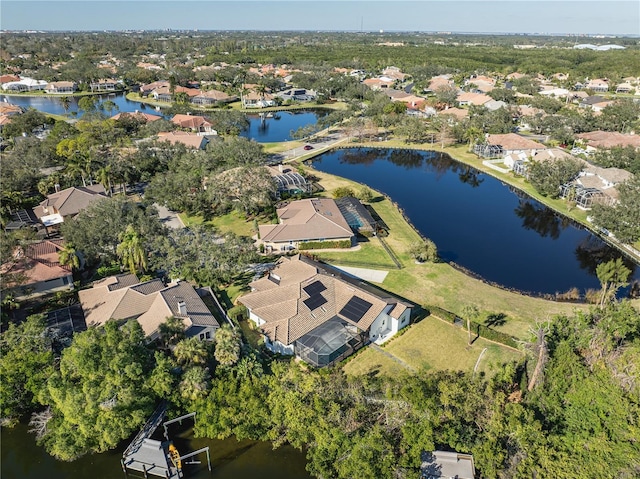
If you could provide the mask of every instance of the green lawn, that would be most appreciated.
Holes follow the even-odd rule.
[[[411,325],[409,330],[385,346],[383,349],[419,371],[438,370],[451,370],[472,371],[483,349],[487,348],[479,363],[477,371],[489,374],[501,364],[522,359],[522,353],[480,338],[476,339],[471,346],[468,346],[468,336],[465,329],[451,325],[430,316],[415,324]],[[374,372],[381,375],[395,375],[408,369],[382,353],[371,348],[367,349],[345,364],[344,369],[348,375],[370,374]]]
[[[214,227],[217,231],[223,234],[231,232],[239,236],[252,236],[256,234],[254,227],[253,219],[248,219],[241,213],[234,210],[227,214],[215,217],[211,220],[205,221],[202,216],[190,216],[185,213],[178,214],[186,227],[203,224]],[[271,222],[271,218],[258,218],[259,223]]]

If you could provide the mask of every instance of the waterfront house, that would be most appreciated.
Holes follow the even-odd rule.
[[[4,83],[2,85],[2,89],[6,91],[13,92],[22,92],[37,91],[44,90],[48,83],[43,80],[37,80],[32,78],[26,77],[21,77],[20,80]]]
[[[259,93],[254,91],[250,91],[247,93],[242,95],[242,102],[243,108],[263,108],[275,106],[276,102],[273,95],[269,93]]]
[[[77,90],[77,85],[75,82],[67,81],[59,81],[53,82],[48,83],[45,89],[45,92],[51,94],[57,94],[72,93]]]
[[[186,114],[176,114],[170,121],[181,128],[190,130],[200,135],[217,135],[217,131],[212,128],[212,123],[208,121],[205,117],[201,116]]]
[[[191,97],[191,103],[198,105],[205,106],[210,106],[223,104],[232,102],[237,100],[239,98],[236,96],[231,96],[224,92],[212,89],[213,90],[202,91],[197,95]]]
[[[265,251],[274,252],[286,252],[297,248],[302,243],[311,241],[315,242],[330,241],[353,241],[354,233],[333,199],[317,198],[293,201],[286,206],[277,210],[279,224],[267,224],[259,226],[259,242],[264,245]]]
[[[474,146],[474,152],[480,156],[484,157],[503,158],[509,155],[518,155],[522,154],[528,157],[532,156],[537,152],[547,149],[545,145],[523,137],[514,133],[508,133],[506,134],[490,134],[486,136],[485,142]]]
[[[90,82],[90,88],[92,92],[110,92],[115,91],[120,89],[120,85],[118,81],[114,79],[104,78]]]
[[[287,165],[280,164],[276,167],[267,166],[268,171],[273,178],[276,185],[276,197],[281,198],[283,194],[289,195],[306,194],[310,194],[312,190],[312,185],[299,173]]]
[[[412,305],[392,296],[388,293],[351,277],[344,275],[338,270],[300,255],[281,258],[274,269],[266,276],[251,283],[251,292],[240,297],[239,302],[246,306],[251,320],[257,325],[264,337],[266,347],[273,352],[296,356],[317,367],[327,366],[348,356],[369,342],[383,343],[409,324]]]
[[[79,292],[79,299],[85,315],[87,326],[99,326],[111,319],[121,321],[134,319],[139,322],[147,338],[151,340],[158,338],[160,325],[173,316],[183,321],[187,338],[195,336],[202,340],[213,340],[219,324],[206,306],[198,292],[188,282],[178,281],[166,285],[159,279],[142,282],[133,274],[119,274],[94,283],[93,287]],[[201,291],[203,295],[209,292]]]

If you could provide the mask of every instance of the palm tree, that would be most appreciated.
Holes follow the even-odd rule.
[[[120,242],[116,249],[116,253],[120,258],[124,266],[128,267],[131,273],[135,273],[140,269],[143,273],[147,266],[146,259],[146,254],[142,239],[138,232],[130,225],[128,225],[125,231],[119,235]]]
[[[479,309],[474,305],[465,305],[462,310],[462,315],[466,318],[468,334],[468,345],[471,345],[472,341],[471,332],[471,321],[477,319],[480,313]]]
[[[627,285],[627,280],[631,272],[631,270],[625,266],[621,257],[606,263],[599,264],[596,268],[596,273],[599,280],[601,282],[602,290],[600,301],[600,307],[604,308],[605,302],[609,299],[614,297],[618,289]]]
[[[188,366],[197,365],[206,365],[209,357],[208,343],[200,340],[194,336],[193,337],[180,341],[174,348],[173,353],[176,359],[180,364]]]
[[[219,364],[223,366],[230,366],[238,362],[240,358],[240,337],[237,331],[225,324],[221,328],[217,330],[216,335],[215,357]]]
[[[179,318],[174,317],[176,316],[171,316],[163,323],[159,325],[160,340],[164,347],[167,348],[171,345],[174,345],[181,341],[185,338],[185,327],[183,321]]]
[[[464,135],[465,139],[469,141],[469,150],[470,152],[475,142],[483,137],[483,131],[477,127],[471,126],[465,130]]]
[[[97,172],[97,179],[107,191],[110,197],[112,193],[111,182],[111,165],[107,165],[100,168]]]
[[[66,96],[64,96],[60,98],[60,102],[63,108],[64,108],[65,114],[65,116],[68,112],[71,102],[70,98]]]
[[[59,261],[60,265],[69,267],[73,270],[76,270],[80,268],[80,259],[76,250],[72,243],[66,243],[63,249],[59,251]]]

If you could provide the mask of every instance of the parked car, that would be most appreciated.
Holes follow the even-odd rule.
[[[304,146],[304,150],[312,150],[314,147],[312,145],[308,145],[308,144]]]

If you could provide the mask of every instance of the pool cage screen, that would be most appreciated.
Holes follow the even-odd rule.
[[[336,317],[322,324],[303,336],[295,342],[295,354],[308,363],[317,367],[322,367],[327,366],[348,356],[363,346],[364,342],[364,335],[354,327]]]

